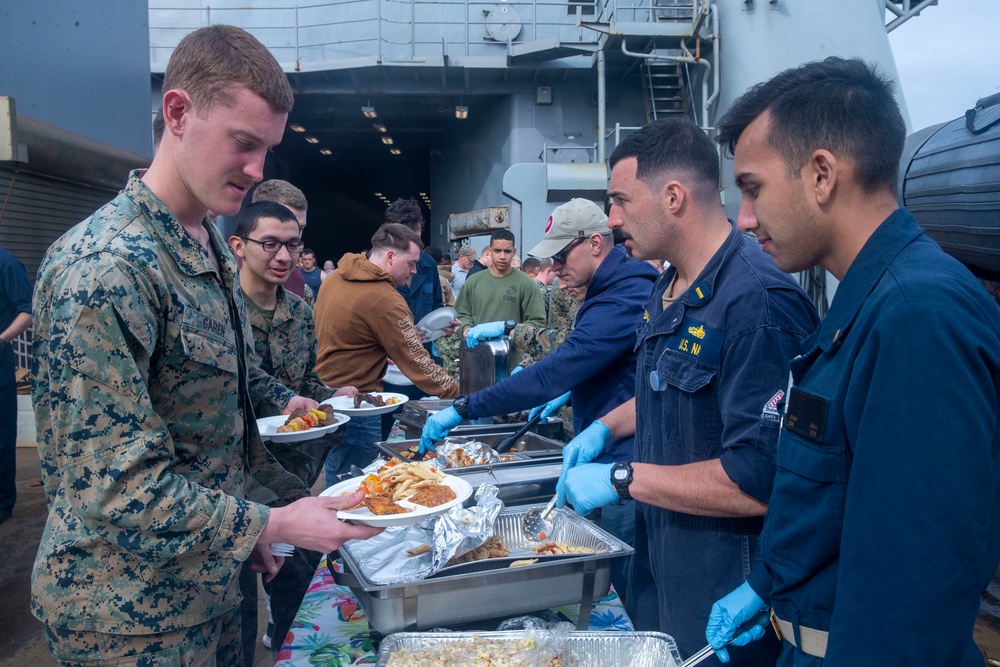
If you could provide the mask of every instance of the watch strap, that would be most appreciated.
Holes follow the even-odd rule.
[[[633,468],[630,461],[616,462],[612,467],[610,474],[612,485],[621,500],[632,500],[629,490],[629,486],[633,480]]]
[[[452,406],[463,420],[468,420],[468,395],[463,395],[455,399]]]

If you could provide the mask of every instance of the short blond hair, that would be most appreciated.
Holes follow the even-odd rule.
[[[307,210],[307,201],[303,192],[297,187],[286,181],[278,179],[272,179],[260,183],[255,189],[252,196],[252,202],[265,201],[275,202],[291,208]]]
[[[231,106],[236,89],[243,87],[260,96],[277,112],[288,113],[293,108],[294,96],[287,78],[275,58],[262,43],[243,29],[226,25],[214,25],[194,31],[183,38],[173,52],[166,69],[163,85],[164,92],[175,89],[183,90],[190,96],[200,116],[205,117],[216,104]]]

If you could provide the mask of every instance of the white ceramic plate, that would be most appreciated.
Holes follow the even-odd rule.
[[[375,515],[363,506],[350,510],[337,510],[338,518],[357,524],[378,527],[386,527],[407,525],[417,523],[428,517],[443,514],[453,507],[462,503],[472,495],[473,489],[470,483],[459,477],[446,475],[441,482],[454,490],[456,499],[435,507],[427,507],[412,503],[405,499],[398,501],[398,505],[413,510],[405,514]],[[356,491],[364,478],[358,477],[337,484],[324,490],[319,496],[335,497]]]
[[[258,428],[263,439],[278,442],[295,442],[315,439],[334,431],[350,420],[347,415],[334,412],[334,421],[332,425],[311,428],[305,431],[286,433],[277,433],[277,428],[284,425],[288,419],[288,415],[280,415],[256,419]]]
[[[367,403],[362,403],[360,408],[354,408],[354,397],[343,396],[333,397],[323,402],[325,404],[329,404],[336,412],[346,414],[352,416],[372,416],[381,414],[391,412],[399,408],[409,400],[407,396],[400,393],[384,392],[366,392],[379,396],[388,401],[392,397],[400,400],[395,404],[377,407]]]
[[[443,329],[449,325],[451,321],[457,318],[457,313],[455,309],[451,307],[442,307],[429,313],[414,326],[418,329],[423,329],[427,331],[430,336],[430,340],[435,340],[444,334]]]

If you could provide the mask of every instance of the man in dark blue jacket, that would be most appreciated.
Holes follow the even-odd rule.
[[[16,497],[16,487],[15,483],[17,406],[15,368],[16,364],[12,342],[32,324],[31,307],[32,288],[24,266],[7,251],[0,247],[0,524],[10,518]]]
[[[586,288],[586,296],[578,311],[575,330],[552,354],[493,386],[457,400],[453,406],[429,418],[420,440],[422,449],[430,448],[463,420],[514,412],[537,406],[569,392],[573,407],[575,432],[579,433],[608,410],[632,398],[635,390],[635,331],[643,322],[643,305],[648,298],[658,273],[648,264],[628,257],[623,246],[615,246],[605,213],[592,201],[577,198],[555,209],[549,219],[544,240],[528,253],[533,256],[551,257],[554,270],[569,289]],[[606,506],[602,513],[602,524],[631,545],[634,522],[634,505],[629,501]],[[514,323],[492,322],[476,326],[467,335],[467,343],[473,346],[478,339],[516,333]],[[632,435],[612,440],[599,459],[604,462],[632,460]],[[613,580],[617,589],[625,593],[623,563]]]
[[[443,300],[439,273],[436,262],[427,254],[421,252],[416,272],[407,284],[397,287],[397,291],[403,296],[413,316],[413,322],[417,323],[430,312],[443,307]],[[419,203],[412,199],[397,199],[388,206],[385,213],[385,222],[402,224],[422,235],[424,221]],[[411,398],[422,398],[429,395],[413,385],[402,386],[384,383],[384,390],[405,394]],[[430,341],[423,345],[437,365],[443,363]],[[393,420],[393,414],[383,415],[383,435],[387,435]]]
[[[987,291],[918,227],[912,215],[897,204],[896,186],[906,130],[890,81],[862,61],[831,58],[782,72],[739,98],[719,125],[719,139],[734,155],[735,181],[743,193],[739,226],[754,233],[778,268],[796,272],[818,264],[841,281],[827,315],[795,359],[777,461],[778,468],[762,537],[763,560],[743,584],[714,604],[706,634],[713,646],[722,648],[742,621],[769,607],[784,639],[780,667],[925,665],[963,667],[984,664],[973,635],[982,592],[995,574],[1000,552],[1000,313]],[[734,643],[743,644],[753,636],[743,632]]]
[[[396,288],[406,301],[413,315],[414,324],[418,322],[429,313],[443,306],[439,274],[434,259],[422,253],[415,273],[408,284]],[[396,199],[385,211],[385,222],[403,224],[419,234],[423,231],[424,219],[418,202],[414,199]]]

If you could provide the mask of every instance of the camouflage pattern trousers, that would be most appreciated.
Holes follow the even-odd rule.
[[[199,625],[171,632],[143,635],[121,635],[73,630],[45,625],[48,647],[59,667],[87,667],[99,665],[105,667],[243,667],[239,607]]]

